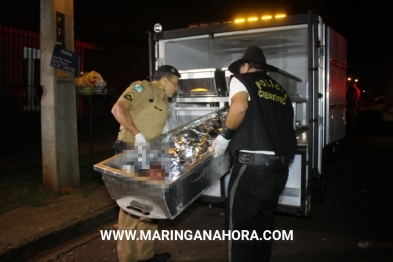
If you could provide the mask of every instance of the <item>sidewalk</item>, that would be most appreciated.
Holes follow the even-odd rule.
[[[391,261],[393,256],[393,244],[388,231],[392,219],[386,208],[390,203],[390,184],[374,178],[379,177],[387,181],[390,173],[385,173],[393,156],[393,139],[392,132],[384,136],[354,135],[343,141],[339,152],[330,163],[326,187],[328,191],[324,204],[312,206],[312,217],[281,215],[275,216],[275,229],[282,231],[293,231],[293,240],[286,241],[280,240],[273,243],[272,262],[298,262],[357,261],[361,262],[380,261]],[[57,198],[49,204],[38,207],[23,207],[0,215],[0,261],[21,261],[29,256],[87,231],[97,226],[104,225],[110,228],[113,219],[117,217],[118,207],[110,197],[104,185],[71,193]],[[193,232],[207,230],[222,232],[225,228],[225,208],[212,206],[207,203],[196,202],[185,210],[174,220],[161,220],[159,228],[163,230],[184,232],[189,229]],[[191,241],[162,239],[155,244],[157,252],[169,251],[172,256],[171,261],[181,262],[188,261],[197,261],[222,262],[227,261],[227,241]],[[104,241],[97,235],[85,244],[75,246],[70,253],[66,248],[55,254],[49,254],[44,261],[80,261],[117,261],[116,253],[116,241]],[[111,148],[111,140],[103,147]],[[97,151],[99,146],[94,145]]]
[[[54,246],[66,240],[70,239],[111,220],[117,217],[119,209],[115,201],[110,196],[104,184],[99,183],[94,187],[84,187],[72,189],[66,194],[61,195],[43,206],[34,207],[30,206],[24,206],[8,212],[0,214],[0,261],[21,261],[41,251]],[[98,143],[94,142],[94,153],[107,150],[111,150],[113,142],[110,137]],[[84,142],[79,144],[79,155],[89,155],[89,142]],[[20,156],[13,159],[2,159],[2,162],[6,162],[11,168],[19,164],[14,161],[20,160]],[[34,161],[34,157],[24,156],[25,160]],[[101,174],[95,171],[94,175],[98,175],[97,180],[99,180]],[[94,159],[96,163],[104,159]]]

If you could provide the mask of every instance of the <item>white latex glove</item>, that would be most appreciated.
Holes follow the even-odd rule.
[[[224,136],[218,135],[216,139],[214,140],[212,144],[212,148],[214,151],[214,157],[218,157],[222,156],[225,152],[227,148],[229,143],[232,140],[228,140],[223,137]]]
[[[138,133],[135,137],[135,143],[134,143],[136,146],[141,145],[145,145],[147,141],[146,140],[145,136],[141,133]]]

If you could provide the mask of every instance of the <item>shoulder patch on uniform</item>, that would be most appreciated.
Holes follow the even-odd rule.
[[[139,93],[141,93],[144,89],[144,87],[142,85],[138,84],[137,84],[132,88]]]
[[[128,93],[123,96],[123,97],[128,100],[131,101],[133,101],[134,97],[134,94],[132,93]]]

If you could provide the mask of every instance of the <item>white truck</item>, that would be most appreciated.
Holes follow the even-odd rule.
[[[268,63],[278,68],[278,72],[269,72],[288,92],[292,100],[295,114],[294,125],[297,134],[298,148],[293,162],[291,166],[287,184],[280,197],[278,211],[299,216],[311,216],[311,203],[321,202],[325,189],[325,179],[328,156],[336,149],[337,143],[346,136],[346,83],[347,61],[347,43],[345,38],[328,26],[317,12],[309,10],[306,14],[286,16],[278,15],[255,17],[241,20],[199,24],[176,30],[162,31],[160,25],[156,24],[153,32],[148,32],[150,53],[150,76],[159,65],[170,64],[181,70],[180,89],[176,97],[171,100],[171,113],[167,123],[167,130],[177,127],[220,108],[227,106],[227,90],[230,74],[226,68],[234,60],[241,58],[248,46],[254,45],[263,49]],[[204,193],[201,197],[222,199],[227,195],[226,188],[230,174],[228,173]]]
[[[385,125],[393,125],[393,94],[387,94],[376,97],[373,101],[369,101],[361,103],[357,106],[356,117],[356,131],[369,130],[375,128],[379,128]]]

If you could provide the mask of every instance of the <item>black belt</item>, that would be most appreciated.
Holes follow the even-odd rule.
[[[288,166],[292,161],[293,160],[289,158],[284,156],[270,155],[254,153],[242,152],[237,152],[236,157],[237,161],[240,163],[248,165],[272,166]]]

